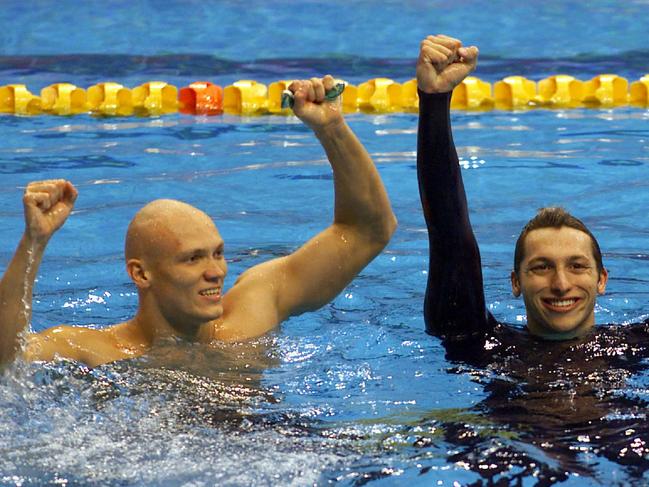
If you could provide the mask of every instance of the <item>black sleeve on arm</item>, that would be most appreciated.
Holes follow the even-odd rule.
[[[462,341],[482,335],[493,327],[494,320],[486,311],[479,249],[471,226],[459,162],[452,136],[450,117],[450,105],[451,93],[427,94],[419,91],[419,120],[417,158],[417,168],[420,194],[429,237],[429,272],[424,307],[424,316],[427,332],[440,337],[447,341]]]

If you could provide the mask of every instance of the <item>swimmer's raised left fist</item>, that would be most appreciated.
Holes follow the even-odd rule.
[[[78,194],[76,188],[67,180],[58,179],[32,182],[28,184],[23,196],[23,203],[26,228],[25,232],[34,242],[46,242],[63,224],[71,212]]]
[[[312,78],[309,80],[297,80],[292,82],[288,88],[294,95],[294,101],[293,110],[296,116],[300,119],[316,132],[325,128],[328,126],[343,122],[343,116],[339,97],[333,100],[327,100],[326,93],[334,89],[335,85],[335,81],[332,76],[328,75],[321,79],[317,78]]]
[[[416,72],[418,88],[425,93],[439,93],[450,92],[476,68],[479,51],[476,46],[464,47],[460,40],[444,35],[427,36],[421,43],[419,56],[417,62]]]

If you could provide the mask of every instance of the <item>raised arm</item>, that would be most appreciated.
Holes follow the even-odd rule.
[[[235,308],[227,305],[230,299],[239,304],[250,294],[257,296],[252,314],[257,324],[254,329],[248,329],[251,334],[262,334],[289,316],[319,308],[335,297],[388,243],[396,227],[396,220],[380,177],[369,155],[344,120],[339,100],[325,101],[325,93],[333,88],[334,80],[330,75],[321,80],[297,81],[290,86],[295,95],[294,113],[312,129],[324,148],[333,170],[335,199],[333,223],[306,243],[291,255],[259,265],[245,272],[225,298],[225,310]]]
[[[286,260],[292,278],[289,286],[291,298],[283,304],[287,315],[316,309],[327,303],[343,290],[360,271],[386,247],[396,227],[396,219],[380,176],[371,158],[343,118],[340,100],[333,102],[323,102],[325,92],[333,88],[334,80],[330,75],[321,80],[313,79],[309,82],[297,82],[292,85],[296,99],[294,113],[311,127],[325,150],[333,171],[335,199],[333,223]]]
[[[31,316],[33,284],[47,244],[52,235],[62,226],[72,209],[78,192],[70,182],[62,180],[50,180],[30,183],[24,193],[23,201],[25,220],[25,230],[15,253],[0,282],[0,365],[13,361],[20,346],[20,335],[28,326]]]
[[[476,67],[478,52],[476,47],[463,48],[460,41],[446,36],[428,36],[422,43],[417,64],[417,77],[419,92],[419,119],[417,165],[420,194],[429,237],[429,271],[424,307],[424,315],[427,332],[451,340],[463,339],[485,331],[491,323],[486,311],[479,249],[472,230],[459,162],[452,136],[450,116],[450,102],[452,90]]]

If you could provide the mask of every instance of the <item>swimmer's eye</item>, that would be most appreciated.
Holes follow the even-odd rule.
[[[223,248],[219,248],[214,252],[213,257],[217,259],[223,259],[224,257],[224,250]]]
[[[205,254],[200,252],[196,252],[196,253],[189,254],[182,258],[182,262],[188,263],[191,264],[196,263],[200,261],[204,258]]]
[[[539,273],[544,273],[550,270],[551,270],[551,265],[546,263],[539,263],[541,264],[536,264],[530,267],[529,269],[530,271],[538,274]]]
[[[571,269],[578,272],[582,272],[587,270],[591,267],[589,265],[581,263],[572,263],[570,267],[571,267]]]

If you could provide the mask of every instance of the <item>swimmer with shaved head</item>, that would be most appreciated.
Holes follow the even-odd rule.
[[[128,321],[101,329],[62,325],[28,335],[25,346],[21,347],[21,336],[30,322],[33,283],[48,241],[69,216],[78,193],[70,182],[62,180],[41,181],[29,184],[24,194],[25,232],[0,284],[0,365],[12,362],[18,354],[29,360],[51,360],[58,357],[76,360],[91,366],[144,355],[160,338],[177,337],[196,342],[241,341],[262,335],[290,316],[317,309],[333,299],[387,244],[396,227],[396,220],[380,177],[369,155],[345,122],[339,100],[328,101],[324,94],[333,88],[334,79],[329,77],[293,82],[289,88],[294,94],[294,113],[313,130],[328,156],[334,175],[335,203],[333,223],[292,254],[257,265],[242,274],[228,292],[223,289],[227,269],[223,240],[211,218],[199,209],[176,200],[156,200],[143,207],[130,223],[126,236],[125,255],[127,272],[138,289],[139,305],[136,315]]]

